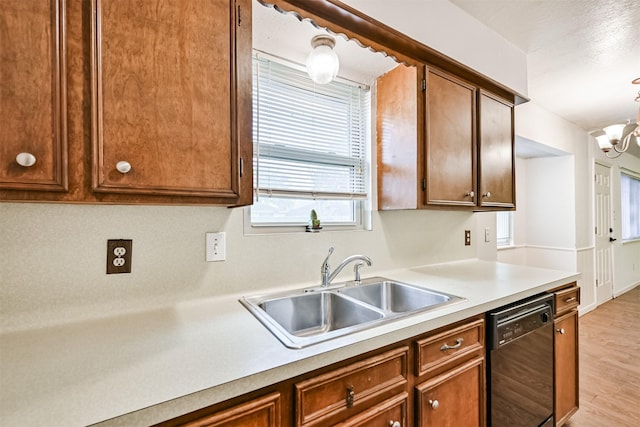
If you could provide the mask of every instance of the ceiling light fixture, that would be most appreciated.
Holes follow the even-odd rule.
[[[333,49],[335,45],[335,39],[327,35],[316,35],[311,41],[311,45],[313,49],[309,55],[306,62],[307,72],[310,78],[317,84],[325,84],[330,82],[336,77],[339,67],[339,62],[338,57]]]
[[[591,135],[595,137],[600,149],[604,152],[607,157],[612,158],[617,158],[628,149],[630,143],[633,139],[640,147],[640,109],[639,107],[636,123],[610,125],[601,130],[591,132]],[[640,84],[640,77],[632,80],[632,84]],[[640,102],[640,90],[635,99],[636,102]]]

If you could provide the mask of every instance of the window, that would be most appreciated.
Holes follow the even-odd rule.
[[[513,245],[513,212],[508,211],[504,212],[496,212],[496,233],[497,235],[496,240],[497,246],[509,246]]]
[[[307,224],[311,209],[315,209],[323,225],[358,226],[363,223],[364,202],[367,198],[367,149],[369,141],[370,92],[368,87],[334,81],[325,85],[316,85],[303,70],[277,62],[259,55],[254,57],[253,63],[254,189],[254,203],[250,210],[251,226],[303,226]]]
[[[621,199],[622,239],[627,240],[640,239],[640,178],[625,173],[621,173]]]

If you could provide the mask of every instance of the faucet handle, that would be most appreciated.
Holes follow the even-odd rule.
[[[328,261],[334,250],[334,248],[333,246],[329,248],[328,254],[327,256],[323,262],[322,267],[322,271],[328,270],[329,268],[329,266]]]
[[[359,285],[361,282],[361,280],[360,269],[365,265],[364,262],[359,262],[354,265],[354,268],[355,276],[354,283],[355,285]]]

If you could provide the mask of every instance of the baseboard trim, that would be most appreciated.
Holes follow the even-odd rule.
[[[616,298],[637,287],[640,286],[640,282],[635,282],[637,283],[632,284],[625,288],[619,291],[615,291],[614,289],[613,296],[615,298]]]

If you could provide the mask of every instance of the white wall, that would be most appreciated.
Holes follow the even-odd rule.
[[[406,211],[373,213],[373,231],[308,233],[243,236],[243,209],[204,207],[110,206],[0,203],[0,269],[0,328],[5,331],[101,317],[175,304],[181,301],[232,293],[252,294],[268,288],[319,282],[321,264],[330,246],[336,246],[332,266],[353,253],[363,253],[371,257],[374,263],[372,267],[363,269],[363,276],[367,277],[382,270],[475,257],[475,245],[464,247],[464,229],[474,229],[475,220],[471,212]],[[133,238],[132,274],[106,275],[106,239]],[[204,244],[206,231],[225,231],[227,235],[227,258],[225,262],[208,263],[204,261]],[[348,281],[354,272],[348,267],[340,278]]]

